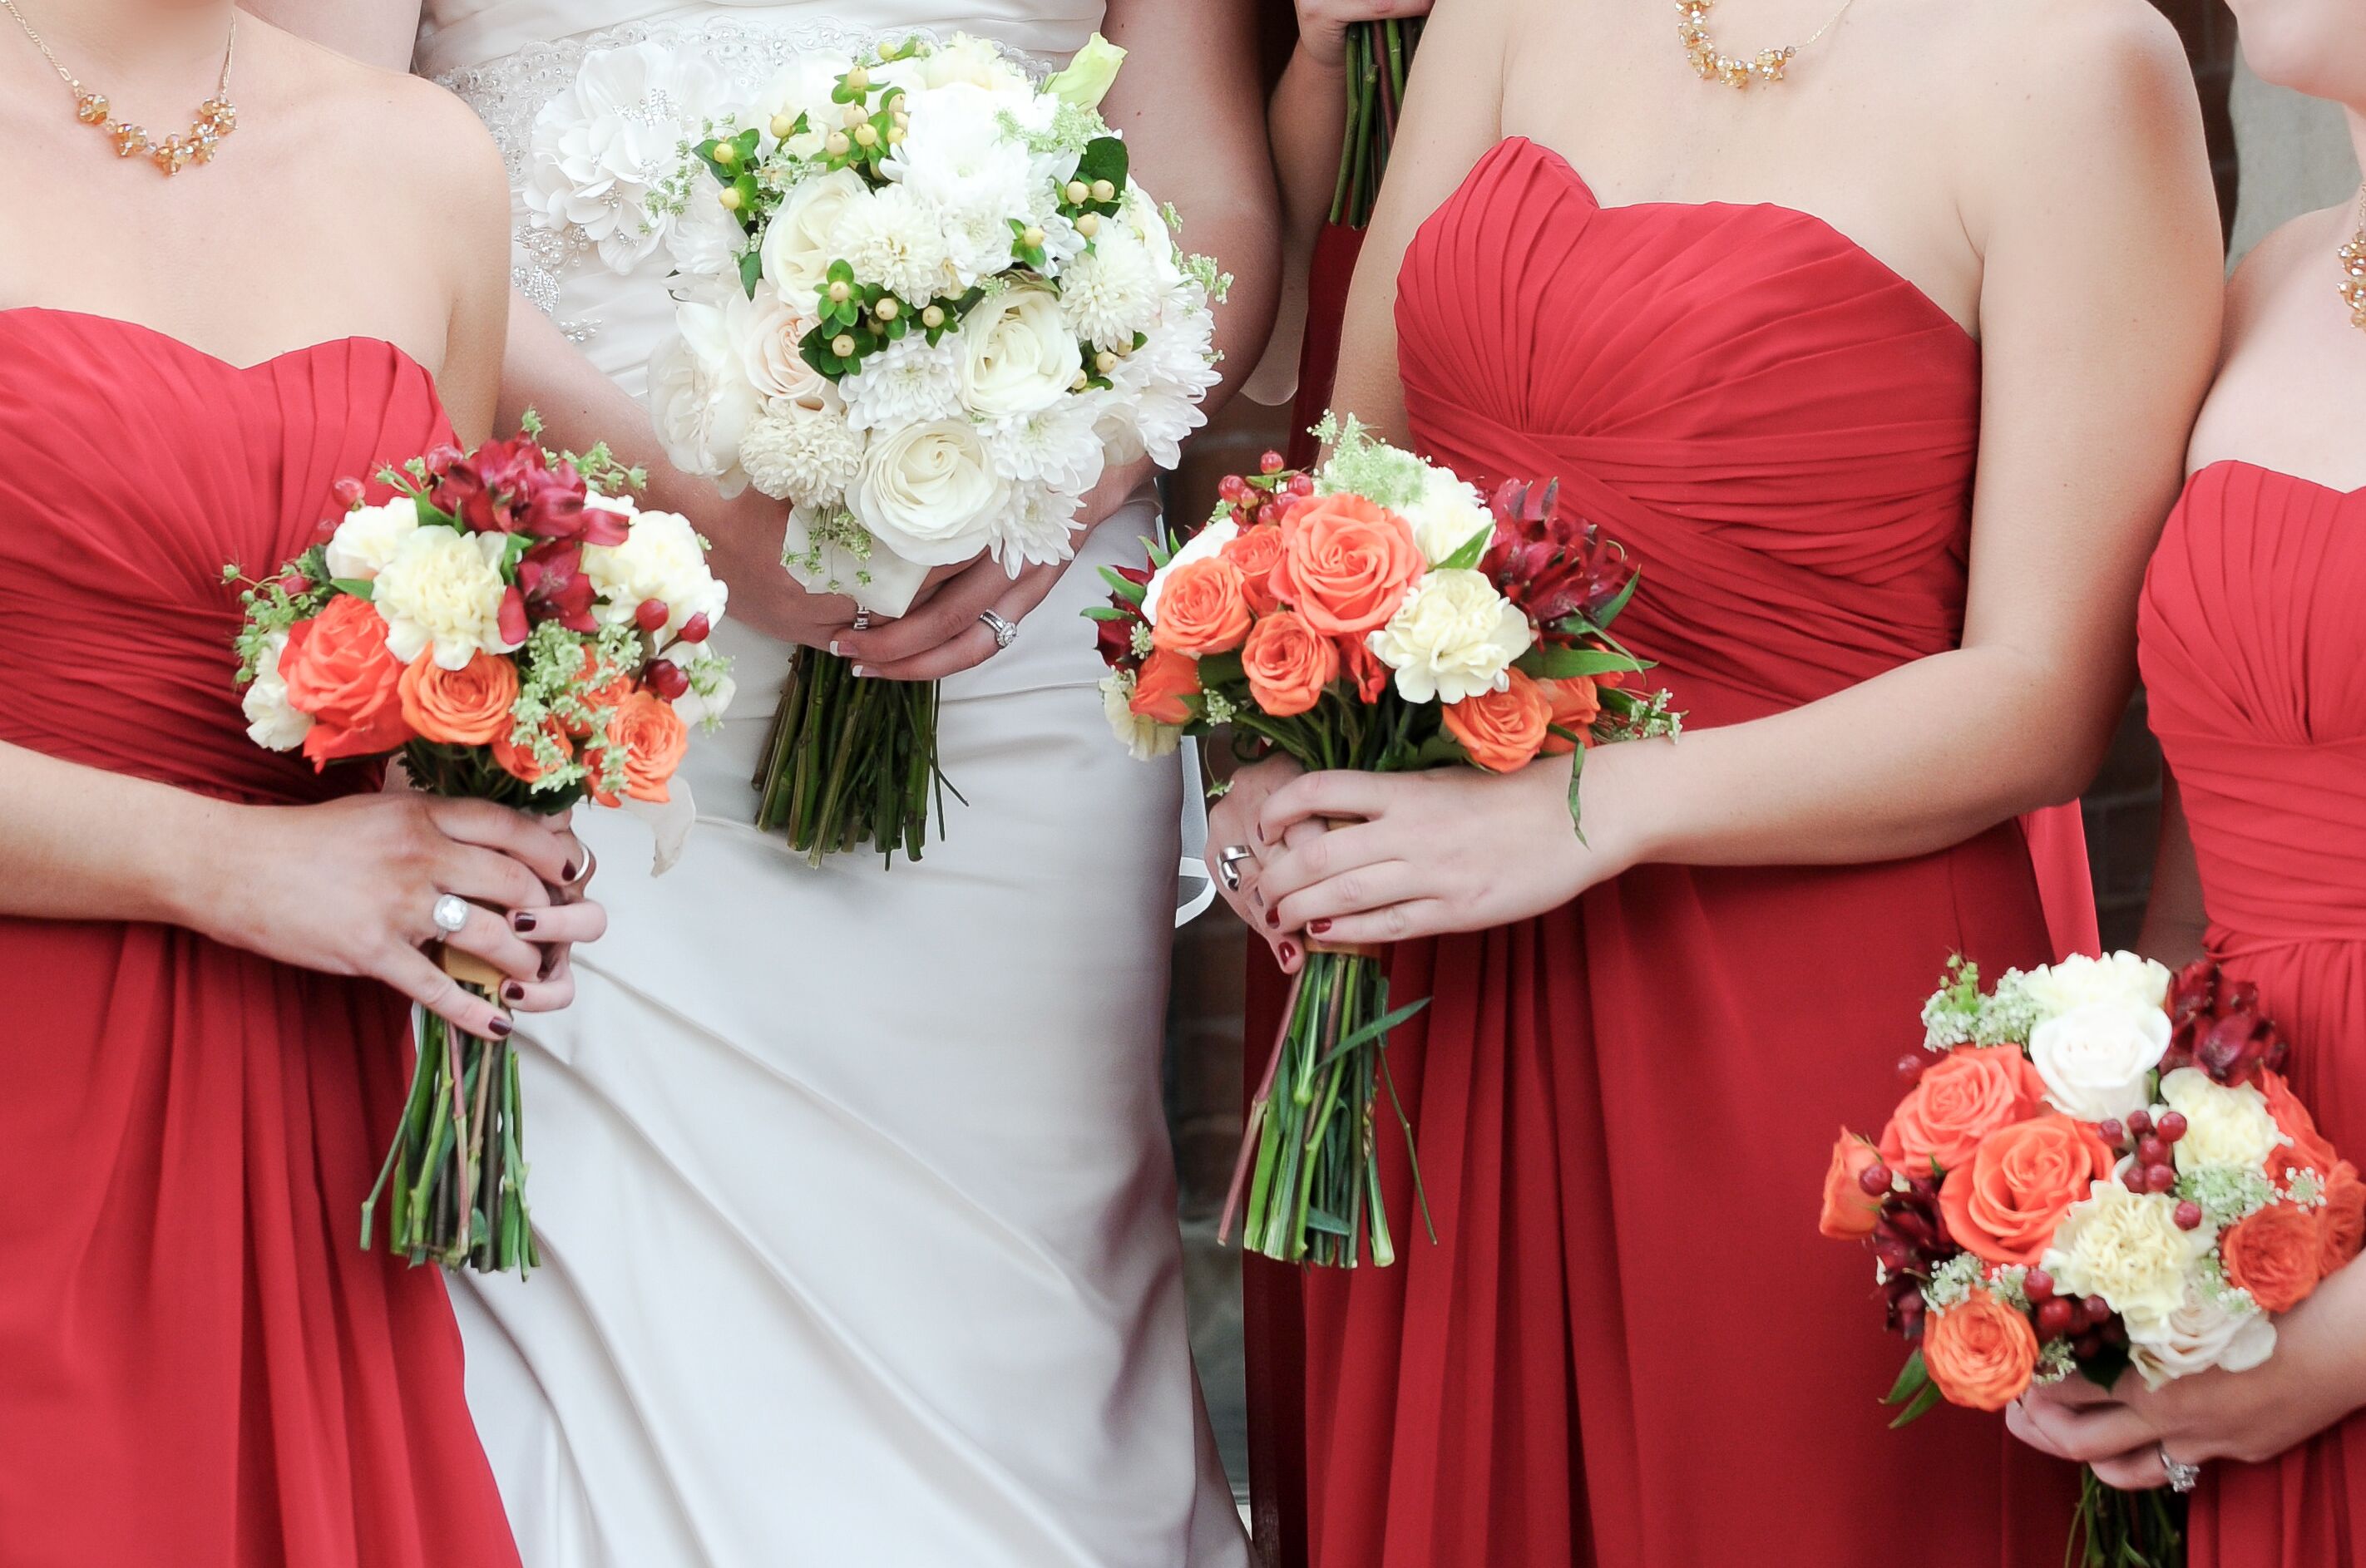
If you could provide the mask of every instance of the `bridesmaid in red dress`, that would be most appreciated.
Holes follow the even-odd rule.
[[[1709,1563],[2024,1565],[2059,1558],[2074,1473],[2021,1450],[1992,1418],[1946,1411],[1895,1434],[1875,1399],[1897,1367],[1857,1256],[1819,1247],[1809,1233],[1833,1129],[1886,1114],[1923,1002],[1951,952],[1998,969],[2051,956],[2021,812],[2075,796],[2100,760],[2132,677],[2134,599],[2216,345],[2220,253],[2192,89],[2172,35],[2138,0],[1959,5],[1869,0],[1745,92],[1696,78],[1662,8],[1449,0],[1436,12],[1349,313],[1336,401],[1470,477],[1558,476],[1565,501],[1631,548],[1644,586],[1620,627],[1692,717],[1685,740],[1597,750],[1584,771],[1585,845],[1568,823],[1566,761],[1499,778],[1462,772],[1390,778],[1250,768],[1221,809],[1211,844],[1264,846],[1243,902],[1291,969],[1308,940],[1397,942],[1397,990],[1436,1001],[1391,1046],[1438,1235],[1389,1268],[1306,1276],[1301,1383],[1277,1390],[1302,1424],[1304,1560],[1322,1568],[1692,1568]],[[1815,33],[1813,6],[1747,0],[1707,16],[1718,49],[1747,56]],[[1402,1158],[1387,1167],[1391,1204],[1413,1212]]]
[[[512,974],[512,1008],[564,1005],[566,939],[596,935],[596,906],[546,907],[570,868],[571,838],[506,810],[371,792],[375,779],[264,750],[245,735],[230,644],[241,618],[225,562],[260,570],[297,554],[334,509],[333,482],[490,426],[507,308],[507,197],[500,166],[468,112],[423,85],[363,70],[207,0],[13,0],[0,33],[0,211],[39,218],[0,224],[0,1555],[9,1568],[501,1568],[517,1561],[462,1394],[459,1340],[438,1275],[357,1248],[356,1214],[404,1095],[408,992],[471,1028],[505,1030],[508,1014],[458,993],[418,949],[446,891],[479,905],[455,940]],[[215,159],[170,174],[79,120],[69,72],[126,119],[177,129],[209,96],[241,111]]]
[[[2171,965],[2206,954],[2259,987],[2263,1006],[2294,1041],[2293,1082],[2325,1131],[2352,1159],[2366,1152],[2366,283],[2350,300],[2336,293],[2366,257],[2366,195],[2281,228],[2247,258],[2230,287],[2226,356],[2192,441],[2193,475],[2149,570],[2140,610],[2141,667],[2172,778],[2145,950]],[[2015,1428],[2047,1450],[2094,1462],[2105,1478],[2129,1487],[2164,1484],[2163,1452],[2203,1472],[2191,1501],[2191,1568],[2347,1568],[2366,1554],[2366,1271],[2349,1266],[2279,1322],[2278,1354],[2251,1373],[2203,1373],[2154,1393],[2124,1383],[2114,1399],[2069,1383],[2014,1413]],[[2237,0],[2243,51],[2261,77],[2345,106],[2355,143],[2366,157],[2366,36],[2340,0]]]

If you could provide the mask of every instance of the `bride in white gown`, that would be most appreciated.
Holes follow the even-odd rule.
[[[1172,1170],[1158,1065],[1177,861],[1178,771],[1133,762],[1108,734],[1086,606],[1105,597],[1094,567],[1132,555],[1155,520],[1145,491],[1090,536],[1009,647],[944,684],[942,765],[965,800],[918,865],[844,853],[818,871],[752,824],[756,760],[790,653],[750,623],[807,635],[846,607],[796,599],[775,562],[781,521],[665,475],[655,492],[715,537],[733,586],[727,640],[740,694],[725,733],[693,746],[686,769],[702,817],[679,867],[652,879],[648,830],[609,812],[581,829],[600,857],[609,936],[579,955],[574,1008],[524,1028],[534,1213],[545,1263],[532,1279],[455,1277],[474,1406],[529,1568],[1234,1568],[1248,1556],[1198,1399],[1187,1338]],[[524,187],[535,180],[534,122],[603,51],[691,40],[703,64],[755,88],[797,47],[964,29],[1055,66],[1105,24],[1102,0],[811,0],[805,4],[667,6],[652,0],[434,0],[416,62],[479,109]],[[1245,0],[1116,0],[1105,27],[1137,53],[1108,112],[1132,137],[1144,184],[1195,218],[1189,239],[1244,276],[1222,338],[1245,364],[1263,330],[1271,225]],[[519,203],[518,286],[602,373],[633,397],[670,320],[663,249],[620,274],[586,228],[539,226]],[[543,323],[514,326],[505,417],[533,402],[562,440],[585,430],[656,461],[647,419],[596,380]],[[653,75],[600,110],[665,140],[690,108]],[[1248,124],[1209,126],[1231,103]]]

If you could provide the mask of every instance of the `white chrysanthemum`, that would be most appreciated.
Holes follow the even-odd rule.
[[[856,431],[895,430],[957,416],[962,412],[959,334],[949,334],[931,347],[922,333],[915,332],[866,359],[860,371],[839,383],[839,391],[846,405],[848,424]]]
[[[996,94],[964,82],[913,95],[907,101],[910,122],[904,140],[884,163],[882,173],[923,202],[945,234],[947,253],[962,288],[1007,267],[1010,258],[1011,222],[1027,223],[1040,194],[1031,176],[1031,159],[1025,146],[1008,138],[997,122],[1005,106]]]
[[[1134,685],[1132,678],[1123,671],[1111,671],[1099,685],[1104,711],[1114,734],[1137,760],[1148,761],[1172,755],[1180,747],[1181,728],[1164,724],[1131,711]]]
[[[794,309],[817,309],[819,293],[825,285],[829,266],[845,256],[841,230],[848,215],[870,201],[868,186],[851,170],[839,170],[801,182],[792,190],[767,224],[760,246],[762,276]]]
[[[600,596],[593,613],[605,623],[623,624],[633,621],[640,605],[652,599],[663,603],[670,612],[660,633],[670,637],[693,617],[704,613],[712,624],[720,622],[726,611],[728,589],[709,569],[699,537],[688,520],[676,513],[643,510],[635,517],[625,543],[613,547],[589,546],[582,551],[582,570]]]
[[[2172,1380],[2215,1368],[2232,1372],[2248,1372],[2265,1362],[2275,1350],[2276,1333],[2272,1319],[2242,1293],[2215,1287],[2197,1278],[2189,1280],[2185,1303],[2165,1317],[2130,1326],[2130,1360],[2149,1387],[2158,1389]]]
[[[597,245],[603,263],[618,273],[630,272],[667,241],[676,219],[650,207],[648,198],[680,165],[682,144],[697,137],[708,116],[725,116],[731,107],[724,77],[699,52],[651,42],[590,53],[571,84],[542,108],[535,120],[521,198],[538,225],[553,231],[574,226]],[[712,198],[713,191],[703,187],[692,199]]]
[[[1492,538],[1494,521],[1493,513],[1481,500],[1477,491],[1444,468],[1430,467],[1422,497],[1414,505],[1400,510],[1428,561],[1436,565],[1452,557],[1475,537]]]
[[[1065,269],[1074,259],[1086,252],[1089,243],[1066,216],[1057,211],[1053,198],[1047,197],[1042,207],[1030,217],[1029,222],[1043,231],[1044,265],[1039,269],[1044,276],[1056,279],[1064,277]]]
[[[2168,1321],[2184,1304],[2191,1278],[2201,1260],[2216,1243],[2210,1228],[2180,1229],[2174,1219],[2178,1200],[2168,1193],[2134,1193],[2115,1181],[2095,1184],[2089,1198],[2070,1206],[2042,1261],[2061,1294],[2101,1295],[2125,1319],[2131,1336],[2166,1337]]]
[[[274,751],[291,751],[299,748],[314,724],[313,717],[290,707],[279,665],[288,640],[287,633],[272,633],[256,667],[255,676],[242,698],[242,709],[249,722],[247,734],[259,745]]]
[[[500,568],[509,537],[500,532],[471,534],[439,526],[417,530],[403,542],[375,580],[372,602],[388,625],[387,646],[398,660],[409,665],[432,649],[434,663],[447,670],[464,669],[479,651],[504,653],[518,645],[501,636],[500,612],[506,588]]]
[[[748,376],[738,341],[731,330],[734,309],[727,297],[718,304],[693,298],[680,303],[676,315],[677,331],[654,356],[648,373],[648,396],[656,431],[670,462],[686,472],[716,479],[725,496],[737,495],[747,481],[737,462],[740,438],[761,407],[761,397]]]
[[[859,470],[866,442],[849,426],[841,411],[785,401],[773,403],[741,439],[741,462],[754,486],[765,495],[809,508],[835,509]]]
[[[1141,608],[1144,620],[1155,628],[1165,583],[1180,567],[1218,554],[1240,535],[1240,524],[1230,515],[1208,524],[1173,554],[1166,566],[1155,571],[1145,589]]]
[[[1159,324],[1161,307],[1169,291],[1160,286],[1148,252],[1132,230],[1121,223],[1105,222],[1091,249],[1067,264],[1061,274],[1061,300],[1075,333],[1100,348],[1122,352],[1132,351],[1137,333],[1147,333]]]
[[[1418,704],[1461,700],[1506,685],[1508,666],[1530,645],[1534,634],[1526,616],[1481,571],[1455,569],[1431,571],[1417,583],[1388,624],[1369,635],[1368,646],[1396,672],[1396,687],[1404,700]]]
[[[1138,185],[1129,184],[1120,216],[1144,247],[1163,292],[1179,288],[1186,277],[1172,232],[1163,213]]]
[[[373,581],[406,539],[419,528],[417,505],[410,496],[400,496],[380,506],[365,507],[349,513],[338,524],[325,553],[325,564],[332,579]]]
[[[862,283],[877,285],[915,305],[956,291],[958,286],[942,223],[932,205],[904,186],[890,185],[874,192],[865,200],[848,204],[836,227],[842,255]]]
[[[1098,483],[1105,467],[1104,448],[1096,428],[1101,415],[1103,394],[1069,395],[1037,413],[993,421],[987,443],[996,472],[1021,486],[1080,494]]]
[[[1113,390],[1099,428],[1112,462],[1122,464],[1147,454],[1163,468],[1179,465],[1181,442],[1207,421],[1201,404],[1221,377],[1212,348],[1213,317],[1201,304],[1195,286],[1176,296],[1146,345],[1122,357],[1110,376]]]
[[[1015,485],[1010,490],[1011,505],[998,520],[990,549],[1014,578],[1024,566],[1059,563],[1073,557],[1076,535],[1080,527],[1080,498],[1076,493]]]
[[[2177,1170],[2184,1175],[2213,1168],[2255,1170],[2262,1169],[2271,1153],[2287,1140],[2269,1109],[2264,1095],[2254,1087],[2219,1085],[2200,1069],[2184,1068],[2161,1076],[2158,1098],[2187,1119],[2187,1131],[2172,1148]]]
[[[2163,1009],[2171,978],[2169,970],[2157,962],[2123,950],[2102,958],[2077,956],[2027,972],[2021,980],[2022,991],[2038,1009],[2041,1020],[2095,1002]]]

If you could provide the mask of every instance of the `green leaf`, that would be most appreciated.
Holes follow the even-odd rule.
[[[341,593],[366,601],[374,599],[374,583],[367,580],[339,578],[332,580],[332,586]]]
[[[1232,685],[1245,679],[1241,655],[1236,652],[1205,655],[1198,661],[1198,670],[1202,687],[1211,689]]]
[[[1128,622],[1137,619],[1132,613],[1114,606],[1099,605],[1087,608],[1083,612],[1086,618],[1098,622]]]
[[[1567,803],[1573,829],[1581,845],[1589,846],[1582,826],[1581,785],[1586,755],[1586,748],[1582,739],[1557,726],[1548,726],[1550,731],[1572,741],[1578,748],[1572,754],[1572,778],[1567,797]]]
[[[752,298],[762,274],[762,263],[760,252],[752,248],[739,258],[739,276],[748,296]]]
[[[1930,1380],[1923,1356],[1918,1347],[1910,1354],[1895,1381],[1891,1389],[1880,1402],[1886,1406],[1899,1405],[1913,1397]]]
[[[1099,570],[1099,574],[1120,598],[1135,606],[1142,604],[1145,596],[1145,587],[1128,580],[1112,568],[1103,566]]]
[[[1577,648],[1549,649],[1533,648],[1515,662],[1515,667],[1536,678],[1564,679],[1617,672],[1635,672],[1642,666],[1629,655],[1597,649]]]
[[[1130,156],[1125,142],[1114,136],[1097,138],[1088,142],[1078,162],[1075,178],[1089,185],[1106,178],[1122,193],[1127,182],[1130,167]],[[1115,204],[1087,204],[1112,211]]]
[[[1639,588],[1641,573],[1638,571],[1630,577],[1618,594],[1604,607],[1595,619],[1597,624],[1606,628],[1619,615],[1631,600]]]
[[[456,529],[460,527],[458,519],[433,504],[423,492],[412,498],[419,522],[422,526],[440,526]]]
[[[1476,568],[1483,558],[1493,537],[1493,524],[1474,534],[1439,566],[1438,569],[1468,570]]]
[[[1927,1383],[1889,1424],[1890,1429],[1898,1429],[1921,1417],[1941,1402],[1941,1394],[1935,1383]]]

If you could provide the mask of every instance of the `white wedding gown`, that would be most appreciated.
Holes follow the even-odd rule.
[[[468,1342],[469,1394],[529,1568],[1233,1568],[1248,1555],[1196,1394],[1158,1070],[1177,860],[1178,770],[1133,762],[1107,729],[1087,607],[1105,595],[1094,567],[1132,555],[1153,520],[1146,507],[1100,529],[1008,651],[944,686],[943,767],[965,799],[919,865],[844,854],[819,871],[750,824],[757,759],[788,652],[727,622],[740,694],[724,734],[698,737],[684,770],[702,813],[680,866],[651,879],[649,830],[616,812],[580,812],[613,923],[605,941],[579,954],[580,1000],[563,1015],[524,1021],[530,1199],[546,1264],[528,1281],[464,1275],[454,1295]],[[691,36],[717,68],[758,86],[790,50],[862,32],[971,31],[1056,63],[1100,22],[1100,0],[837,0],[812,4],[653,6],[648,0],[441,0],[422,39],[421,65],[479,107],[522,179],[535,118],[596,50]],[[631,392],[671,319],[661,250],[631,276],[613,273],[580,232],[544,233],[521,221],[518,282]],[[655,100],[625,112],[678,115],[683,106]]]

